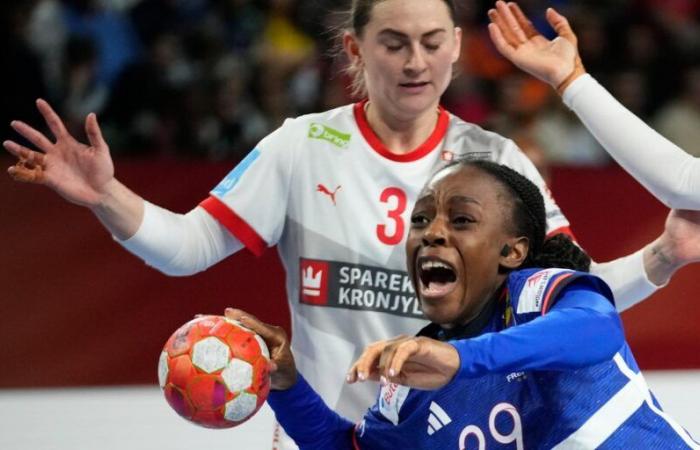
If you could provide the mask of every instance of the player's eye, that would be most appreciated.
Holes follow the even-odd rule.
[[[464,227],[474,223],[477,221],[472,217],[467,215],[457,215],[452,218],[452,223],[456,226],[460,227]]]
[[[429,224],[430,221],[426,215],[422,214],[415,214],[411,216],[411,223],[412,227],[416,228],[420,228],[425,226]]]
[[[387,44],[386,47],[388,51],[392,53],[400,51],[403,47],[403,44],[399,44],[401,43],[397,44]]]

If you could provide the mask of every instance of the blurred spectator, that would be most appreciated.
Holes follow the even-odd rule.
[[[106,84],[100,81],[97,75],[98,55],[95,47],[91,40],[83,37],[71,36],[67,41],[63,71],[64,73],[63,79],[65,84],[62,90],[64,96],[62,100],[64,119],[69,130],[74,136],[84,136],[84,119],[90,112],[101,113],[105,105],[109,93]]]
[[[343,57],[332,59],[335,38],[347,0],[340,6],[336,0],[13,0],[2,3],[3,36],[8,44],[3,75],[11,89],[3,106],[4,116],[37,122],[33,99],[48,95],[73,128],[79,128],[86,113],[102,111],[100,120],[114,153],[238,159],[287,117],[344,104],[350,100],[348,76],[342,71]],[[660,130],[687,150],[698,154],[700,105],[697,70],[682,62],[696,60],[700,50],[700,3],[696,0],[619,0],[613,1],[521,0],[522,9],[537,19],[534,25],[548,37],[553,33],[544,20],[545,7],[554,6],[569,15],[578,34],[580,51],[589,71],[630,109],[644,118],[655,117]],[[463,31],[462,56],[456,67],[457,75],[443,99],[445,106],[464,119],[516,138],[536,160],[546,157],[549,163],[599,165],[611,162],[606,153],[546,87],[533,81],[497,54],[484,27],[492,1],[460,2],[457,17]]]
[[[137,58],[139,49],[139,43],[135,32],[127,16],[106,6],[98,0],[61,0],[64,6],[63,15],[69,34],[81,36],[94,42],[98,53],[97,79],[101,82],[110,85],[119,75],[122,69]]]
[[[28,44],[27,35],[29,30],[28,25],[33,9],[37,2],[26,0],[12,0],[0,2],[0,38],[4,44],[6,50],[2,52],[2,65],[1,78],[5,91],[0,109],[0,123],[6,128],[12,119],[18,119],[34,123],[41,123],[40,117],[36,111],[34,104],[35,98],[46,95],[46,90],[41,63],[39,57]]]

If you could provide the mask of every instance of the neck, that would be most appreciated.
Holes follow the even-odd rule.
[[[389,151],[395,154],[405,154],[411,152],[428,139],[437,125],[438,115],[438,108],[436,103],[418,116],[411,116],[399,113],[397,114],[383,109],[375,103],[368,102],[365,110],[367,121],[372,129]]]

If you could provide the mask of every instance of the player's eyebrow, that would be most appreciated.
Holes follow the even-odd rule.
[[[384,36],[391,37],[399,39],[407,39],[408,35],[400,31],[390,28],[386,28],[381,30],[378,34],[380,37]],[[440,33],[445,33],[448,31],[443,28],[437,28],[424,33],[420,36],[423,38],[428,38]]]
[[[450,197],[449,202],[450,204],[459,203],[472,203],[477,205],[481,205],[481,202],[471,197],[467,196],[460,195],[457,195]]]

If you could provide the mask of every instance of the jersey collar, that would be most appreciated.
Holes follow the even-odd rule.
[[[372,149],[385,158],[398,162],[413,162],[425,156],[435,149],[442,140],[446,134],[449,122],[449,114],[442,106],[438,106],[438,112],[439,116],[435,128],[427,140],[415,149],[405,154],[396,154],[391,152],[381,141],[369,125],[365,111],[365,106],[368,100],[366,99],[362,101],[354,104],[354,115],[361,133]]]

